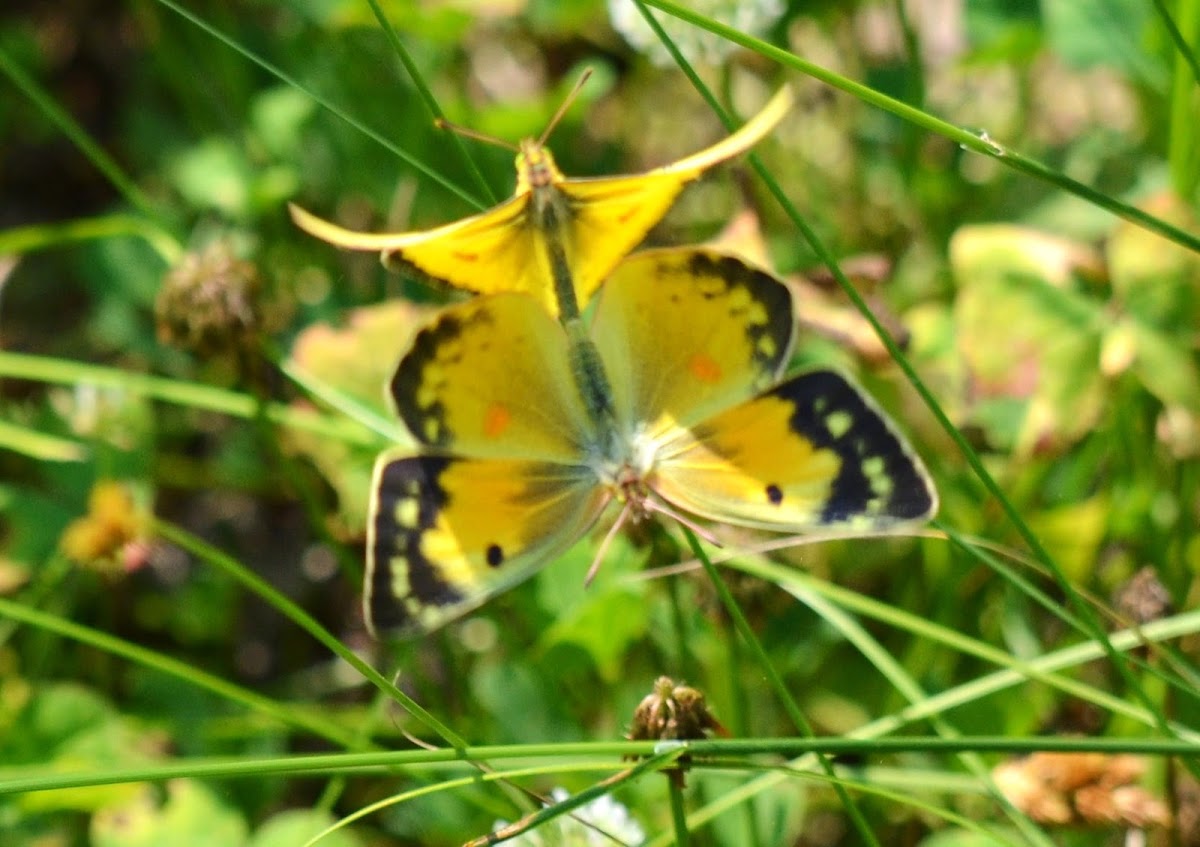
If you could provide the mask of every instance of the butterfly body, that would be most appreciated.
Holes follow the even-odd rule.
[[[367,619],[375,629],[429,629],[525,578],[584,536],[614,500],[634,515],[687,513],[708,520],[778,531],[877,530],[930,516],[937,497],[918,459],[872,402],[841,375],[823,369],[778,380],[791,352],[794,323],[790,292],[782,282],[729,256],[695,248],[638,252],[621,263],[599,294],[590,322],[557,323],[534,299],[512,292],[452,305],[418,337],[396,371],[390,388],[397,413],[423,446],[419,452],[388,452],[378,459],[368,544]]]
[[[399,233],[364,233],[347,230],[291,204],[292,219],[310,234],[341,247],[380,252],[385,265],[393,269],[410,269],[451,287],[475,293],[524,292],[538,300],[549,313],[566,323],[578,317],[609,273],[665,214],[680,192],[707,169],[745,151],[775,126],[792,104],[792,92],[785,86],[743,127],[717,144],[676,162],[641,174],[581,179],[564,177],[548,150],[537,140],[523,141],[516,156],[517,184],[513,197],[486,212],[429,230]]]

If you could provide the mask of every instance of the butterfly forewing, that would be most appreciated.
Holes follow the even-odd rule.
[[[781,281],[730,256],[702,249],[665,249],[640,252],[626,259],[605,284],[597,304],[592,334],[612,381],[616,413],[626,432],[657,432],[696,424],[772,385],[790,353],[794,325],[790,292]]]
[[[936,495],[929,476],[914,453],[884,415],[862,391],[836,372],[824,370],[797,375],[756,398],[733,407],[691,429],[677,431],[675,439],[662,450],[651,488],[670,503],[709,519],[781,531],[807,532],[822,529],[873,531],[929,518],[937,509]]]
[[[476,458],[495,457],[574,462],[587,451],[587,441],[594,440],[593,427],[573,380],[565,332],[533,299],[519,294],[503,294],[458,304],[443,311],[436,323],[419,333],[408,353],[402,358],[390,386],[395,408],[416,439],[425,445]]]
[[[557,307],[553,288],[546,283],[550,276],[547,254],[539,234],[530,227],[528,197],[516,197],[480,215],[424,233],[392,248],[383,248],[382,259],[385,266],[395,271],[411,268],[435,281],[474,293],[523,292],[537,299],[550,314],[555,315]]]
[[[587,304],[606,277],[663,217],[690,179],[682,179],[675,173],[652,173],[644,175],[564,181],[557,189],[565,196],[570,214],[566,235],[570,240],[570,252],[576,257],[571,266],[578,303]]]
[[[585,179],[564,180],[558,184],[573,213],[570,234],[575,243],[576,263],[572,266],[579,303],[586,304],[605,278],[663,217],[684,188],[710,168],[745,152],[775,127],[793,103],[791,88],[783,87],[754,117],[735,132],[710,147],[675,162],[641,174]]]

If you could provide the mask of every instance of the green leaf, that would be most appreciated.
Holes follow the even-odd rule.
[[[1194,412],[1200,412],[1200,378],[1193,353],[1186,346],[1139,322],[1132,321],[1125,324],[1132,332],[1135,349],[1132,370],[1146,388],[1165,404],[1180,406]]]
[[[476,669],[471,676],[472,693],[482,708],[491,714],[497,726],[497,740],[552,742],[579,739],[575,718],[566,709],[566,698],[555,689],[552,678],[547,679],[535,673],[527,657],[522,657],[520,661],[492,663]]]
[[[1101,304],[1080,292],[1075,283],[1077,270],[1090,266],[1091,256],[1085,248],[1019,227],[964,227],[953,236],[950,256],[961,288],[955,305],[960,347],[967,365],[976,402],[974,417],[997,445],[1024,454],[1077,440],[1091,430],[1103,406],[1105,383],[1099,369],[1101,334],[1109,320]],[[1024,415],[1018,431],[1011,432],[1012,400],[1024,401]],[[991,419],[989,411],[1002,411],[1002,417]]]
[[[1123,310],[1158,328],[1175,329],[1190,335],[1200,317],[1200,255],[1138,227],[1122,222],[1112,232],[1105,249],[1114,296]],[[1171,192],[1163,192],[1138,204],[1145,210],[1185,230],[1197,231],[1198,223],[1195,214]]]
[[[1055,551],[1056,559],[1068,577],[1083,584],[1088,584],[1097,566],[1100,545],[1108,530],[1111,504],[1107,495],[1098,495],[1080,502],[1044,510],[1028,515],[1030,526],[1046,545]]]
[[[48,686],[38,691],[6,732],[0,747],[0,760],[7,764],[39,764],[45,769],[78,771],[93,767],[112,767],[143,764],[160,758],[161,735],[147,731],[141,724],[119,715],[111,705],[92,691],[79,685],[65,683]],[[35,792],[21,796],[19,802],[22,808],[31,812],[58,810],[91,811],[127,801],[139,794],[142,787],[134,783],[80,787],[51,792]]]
[[[573,645],[582,649],[593,659],[600,674],[606,681],[615,682],[621,675],[624,658],[629,646],[645,634],[649,613],[646,600],[645,583],[630,581],[627,575],[631,568],[641,564],[645,557],[630,544],[626,536],[618,536],[610,546],[593,582],[586,587],[582,582],[596,552],[596,545],[588,541],[576,545],[552,567],[541,572],[537,581],[538,602],[552,615],[554,622],[538,642],[543,651],[561,645]]]
[[[644,593],[635,586],[612,586],[603,591],[594,586],[586,590],[580,586],[581,598],[565,615],[559,616],[541,640],[541,646],[546,647],[561,644],[574,644],[587,652],[596,664],[602,678],[608,682],[615,682],[621,677],[626,654],[630,647],[645,634],[648,617]]]
[[[1046,37],[1051,50],[1071,66],[1077,68],[1116,67],[1127,75],[1163,92],[1169,80],[1169,70],[1160,59],[1142,48],[1141,40],[1152,17],[1152,5],[1136,0],[1043,0],[1042,6]]]
[[[931,835],[919,842],[919,847],[998,847],[998,845],[1027,843],[1028,839],[1014,829],[1008,829],[993,836],[978,831],[954,828],[942,830]]]
[[[176,188],[189,204],[197,209],[216,211],[231,219],[243,219],[248,215],[251,177],[249,165],[239,149],[229,139],[213,137],[200,143],[177,157],[169,169],[170,177]]]
[[[210,847],[214,845],[237,847],[246,843],[247,826],[240,814],[219,801],[213,791],[197,781],[178,778],[166,784],[166,799],[159,803],[154,788],[146,787],[131,801],[99,811],[93,818],[90,833],[92,847],[160,847],[165,844],[174,847]]]
[[[255,135],[272,155],[281,158],[295,156],[303,143],[302,131],[305,124],[317,109],[315,102],[303,92],[291,87],[280,86],[265,91],[256,98],[251,108],[251,120]]]

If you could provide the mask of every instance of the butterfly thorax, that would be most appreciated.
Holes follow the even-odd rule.
[[[659,454],[659,443],[640,434],[620,430],[614,426],[605,435],[605,440],[599,445],[590,458],[590,464],[600,483],[617,502],[630,505],[635,515],[642,515],[649,511],[644,504],[653,497],[654,476]]]

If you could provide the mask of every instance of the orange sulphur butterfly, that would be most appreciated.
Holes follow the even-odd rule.
[[[919,459],[876,405],[846,378],[831,370],[814,370],[777,381],[789,358],[795,325],[790,291],[780,280],[733,257],[706,249],[678,248],[645,251],[628,257],[612,273],[596,299],[590,322],[556,323],[535,298],[510,291],[455,304],[418,334],[389,385],[394,406],[421,448],[386,452],[376,461],[368,533],[365,615],[371,630],[434,628],[517,583],[580,540],[614,499],[635,515],[679,511],[713,521],[786,532],[832,529],[870,531],[928,518],[936,511],[936,492]]]
[[[676,162],[641,174],[581,179],[565,178],[540,139],[523,140],[516,159],[517,183],[513,198],[479,215],[425,231],[374,234],[349,231],[291,204],[289,208],[294,222],[310,234],[343,248],[381,252],[385,265],[394,268],[408,266],[449,285],[475,293],[524,292],[535,296],[551,314],[566,321],[576,317],[612,269],[636,246],[665,213],[686,184],[698,178],[703,171],[745,151],[777,125],[792,103],[792,92],[785,86],[745,125],[719,143]]]

